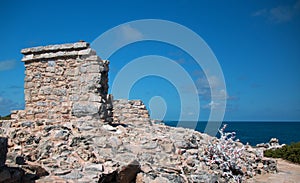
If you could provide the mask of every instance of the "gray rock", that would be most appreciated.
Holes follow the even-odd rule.
[[[66,130],[61,130],[57,132],[56,133],[54,137],[56,139],[67,140],[69,136],[69,132]]]
[[[217,176],[213,174],[211,174],[207,172],[201,171],[203,172],[199,172],[201,173],[191,175],[191,182],[194,182],[213,183],[220,182],[217,180],[219,180],[218,176]]]
[[[41,101],[40,101],[35,104],[38,106],[44,107],[48,105],[47,102]]]
[[[72,172],[72,170],[57,170],[53,171],[53,174],[56,175],[61,176],[59,175],[64,175],[68,174]]]
[[[79,179],[83,177],[83,175],[80,171],[76,170],[73,170],[73,171],[67,174],[62,176],[64,179]]]
[[[174,143],[175,147],[179,148],[180,149],[189,149],[189,144],[187,142],[183,141],[178,141]]]
[[[23,127],[31,127],[35,124],[33,122],[29,121],[25,122],[24,122],[20,125]]]
[[[53,94],[59,96],[66,96],[67,92],[66,89],[60,89],[57,88],[53,89]]]
[[[257,144],[256,147],[268,148],[269,146],[269,144],[267,143],[259,143],[261,144]]]
[[[55,65],[55,61],[53,60],[49,60],[48,63],[49,68],[50,67],[54,67]]]
[[[271,138],[269,142],[270,144],[275,143],[277,144],[279,141],[277,138]]]
[[[82,73],[86,73],[87,71],[87,67],[81,66],[79,69],[80,72]]]
[[[89,164],[87,165],[86,165],[84,169],[87,171],[102,172],[104,169],[102,164]]]
[[[157,142],[149,141],[151,142],[149,142],[142,146],[143,149],[153,149],[157,148],[158,144],[157,146]]]
[[[171,183],[171,181],[167,180],[169,179],[161,176],[157,177],[156,177],[153,182],[154,183]]]
[[[99,114],[99,110],[100,104],[97,105],[93,104],[83,104],[79,102],[78,103],[74,103],[72,109],[72,114],[76,117],[92,116],[98,114]]]
[[[181,182],[184,182],[184,179],[180,176],[176,174],[163,174],[162,176],[166,178],[168,178],[166,179],[170,182],[177,182],[175,183],[179,182],[177,183]]]

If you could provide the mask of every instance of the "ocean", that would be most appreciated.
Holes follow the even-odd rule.
[[[264,143],[269,142],[270,138],[275,138],[279,139],[279,144],[290,144],[293,142],[300,142],[300,122],[257,122],[259,121],[252,122],[248,121],[248,122],[242,121],[244,122],[223,122],[222,125],[227,124],[226,132],[236,132],[236,139],[239,139],[242,143],[246,144],[247,142],[251,145],[254,146],[259,143]],[[206,126],[207,122],[198,122],[195,130],[200,131],[198,132],[203,132]],[[178,122],[176,121],[164,121],[165,125],[176,127]]]

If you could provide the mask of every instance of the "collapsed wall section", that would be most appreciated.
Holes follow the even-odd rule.
[[[24,111],[13,112],[12,117],[16,119],[35,120],[50,122],[54,122],[58,121],[62,122],[77,118],[91,117],[95,119],[101,119],[110,122],[112,118],[110,99],[110,95],[108,95],[108,80],[109,62],[101,59],[97,56],[95,51],[90,48],[89,43],[85,42],[75,42],[77,43],[45,46],[24,49],[20,52],[25,55],[22,60],[25,64],[25,107]]]
[[[126,124],[135,125],[151,125],[150,120],[149,114],[147,109],[143,102],[140,100],[134,100],[120,99],[118,100],[113,100],[113,122],[116,123]]]

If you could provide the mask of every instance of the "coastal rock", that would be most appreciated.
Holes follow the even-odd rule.
[[[125,182],[136,180],[148,182],[155,181],[183,182],[212,181],[237,181],[231,177],[237,176],[239,180],[243,181],[257,174],[265,172],[275,172],[276,168],[276,162],[262,158],[255,148],[250,148],[242,150],[240,146],[232,142],[225,140],[213,138],[192,130],[165,126],[161,124],[153,124],[145,123],[135,126],[135,120],[124,123],[112,123],[109,127],[105,124],[97,128],[93,128],[89,131],[78,131],[76,127],[65,127],[62,125],[53,124],[43,128],[33,137],[28,133],[31,129],[21,125],[7,135],[13,139],[12,143],[26,144],[22,149],[25,162],[23,166],[31,162],[43,166],[51,176],[41,177],[40,180],[44,180],[53,179],[53,176],[63,180],[88,180],[91,182],[104,181],[111,182],[121,180]],[[21,146],[13,146],[9,148],[8,156],[14,163],[14,154],[21,153]],[[226,151],[217,151],[222,145],[234,151],[230,155],[235,160],[228,157],[219,153]],[[236,157],[232,156],[235,151],[240,155]],[[122,129],[122,133],[115,133],[118,129]],[[32,141],[27,139],[37,139]]]
[[[269,148],[269,144],[267,143],[259,143],[261,144],[257,144],[256,147],[263,148]]]
[[[24,180],[40,182],[119,182],[123,183],[138,182],[243,182],[256,174],[272,172],[276,172],[276,162],[271,159],[264,159],[260,149],[248,147],[234,140],[235,133],[223,133],[225,127],[220,129],[221,139],[189,129],[171,127],[151,121],[146,107],[141,100],[113,99],[113,96],[108,94],[108,61],[100,59],[85,41],[68,44],[30,48],[22,50],[25,67],[25,110],[13,112],[13,119],[9,121],[0,121],[0,136],[9,138],[0,140],[0,179],[7,182]],[[269,144],[277,144],[276,139]]]
[[[261,143],[256,145],[256,147],[266,149],[264,150],[269,149],[275,149],[282,148],[282,147],[286,145],[284,144],[279,144],[279,140],[276,138],[271,138],[269,142],[267,143]]]

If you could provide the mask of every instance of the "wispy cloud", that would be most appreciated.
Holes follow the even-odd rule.
[[[256,17],[262,16],[260,17],[265,17],[269,20],[273,22],[278,23],[288,22],[292,20],[293,18],[299,14],[300,6],[300,0],[299,0],[294,3],[295,4],[287,5],[282,5],[275,7],[271,8],[267,8],[261,9],[253,13],[252,16],[258,16]]]
[[[228,100],[234,101],[235,100],[240,100],[240,97],[238,96],[228,96],[227,99]]]
[[[219,102],[223,102],[224,100],[231,101],[236,101],[240,99],[238,96],[235,96],[229,95],[227,91],[222,87],[222,83],[220,79],[216,76],[209,76],[207,79],[202,72],[196,72],[193,74],[198,76],[195,82],[194,81],[195,87],[190,86],[186,85],[182,86],[183,91],[188,93],[192,93],[194,94],[195,92],[199,95],[200,99],[204,100],[205,101],[211,101],[213,97],[214,101],[209,105],[205,105],[204,108],[210,108],[211,106],[215,106],[220,105]],[[196,91],[194,89],[196,86]],[[213,96],[211,91],[213,91]]]
[[[122,25],[115,30],[112,33],[110,40],[111,41],[113,46],[122,46],[132,42],[138,41],[143,39],[144,36],[142,32],[135,28],[129,25]]]
[[[268,12],[266,8],[265,9],[261,9],[253,13],[252,12],[252,16],[262,16],[266,14]]]
[[[172,51],[168,52],[168,54],[169,58],[170,58],[175,61],[179,64],[182,65],[187,63],[189,61],[185,58],[184,57],[184,52],[180,50],[175,50],[177,51]]]
[[[199,96],[203,99],[204,103],[209,102],[201,106],[202,109],[207,110],[215,109],[216,110],[223,110],[223,105],[222,105],[225,99],[227,101],[226,110],[227,111],[233,111],[233,107],[237,106],[236,105],[236,103],[240,98],[237,96],[232,96],[227,93],[227,91],[222,88],[221,82],[219,78],[215,76],[211,76],[207,78],[202,76],[197,79],[196,84]],[[214,92],[214,95],[212,95],[211,90],[215,91]],[[227,103],[230,102],[230,104]]]
[[[211,76],[207,78],[201,77],[197,79],[197,83],[199,87],[208,88],[218,88],[220,86],[221,82],[219,78],[215,76]]]
[[[205,105],[201,108],[206,109],[217,109],[220,105],[220,103],[212,101],[210,102],[206,105]]]
[[[221,104],[220,102],[210,101],[210,102],[205,104],[201,106],[201,109],[207,110],[216,109],[214,110],[219,110],[223,109]],[[227,103],[226,106],[226,111],[229,112],[238,111],[239,109],[239,104],[235,102],[235,103],[230,102],[232,103]]]
[[[133,41],[138,40],[143,38],[143,34],[138,30],[134,28],[129,25],[125,25],[120,28],[120,32],[119,32],[121,37],[123,41]]]
[[[213,97],[220,100],[223,100],[228,98],[228,96],[226,92],[221,86],[221,82],[219,78],[215,76],[211,76],[207,78],[205,77],[200,77],[196,80],[196,84],[197,90],[199,95],[205,99],[209,99],[212,97],[211,92],[211,90],[213,90],[215,95]]]
[[[15,68],[15,67],[17,64],[18,63],[14,60],[3,60],[5,61],[0,61],[0,71],[10,70],[14,68]]]

